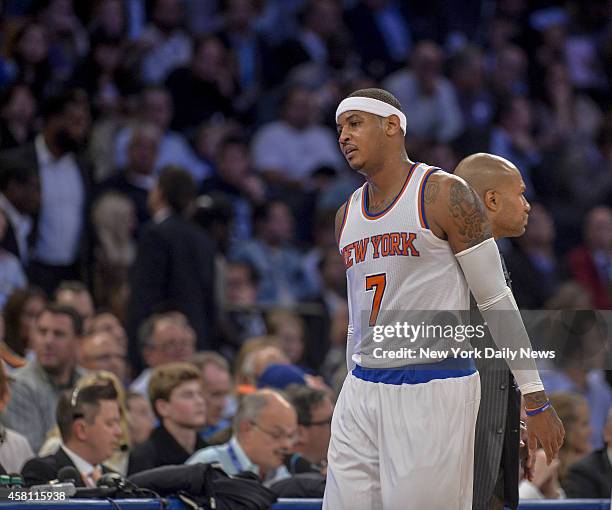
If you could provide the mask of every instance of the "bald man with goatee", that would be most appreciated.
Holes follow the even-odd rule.
[[[516,509],[518,505],[518,489],[520,422],[520,394],[504,359],[475,359],[481,381],[481,402],[476,428],[474,474],[473,510],[501,509],[505,507]],[[481,198],[491,226],[493,236],[496,240],[506,237],[518,237],[524,233],[530,208],[524,194],[526,188],[517,166],[505,159],[491,154],[479,153],[463,159],[454,172],[469,183]],[[496,347],[489,335],[480,340],[471,340],[474,348]],[[502,258],[502,263],[508,286],[511,283]],[[477,311],[473,298],[472,309]]]

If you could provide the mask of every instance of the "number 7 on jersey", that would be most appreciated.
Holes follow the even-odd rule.
[[[370,316],[369,321],[369,326],[375,326],[380,309],[386,285],[386,272],[377,274],[366,276],[366,292],[374,290],[374,294]]]

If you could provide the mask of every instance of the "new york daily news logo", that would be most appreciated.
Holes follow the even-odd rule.
[[[452,339],[458,342],[475,339],[482,339],[486,333],[486,323],[476,325],[450,324],[443,325],[439,324],[427,324],[424,322],[417,324],[399,321],[394,324],[380,325],[373,326],[373,341],[379,343],[389,339],[405,339],[412,343],[422,339]]]

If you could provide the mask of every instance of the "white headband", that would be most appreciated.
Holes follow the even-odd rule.
[[[361,111],[374,114],[381,117],[387,117],[391,115],[397,115],[400,120],[400,125],[403,133],[406,135],[406,116],[400,110],[389,104],[376,99],[364,97],[350,97],[343,100],[339,105],[336,111],[336,122],[338,122],[340,115],[347,111]]]

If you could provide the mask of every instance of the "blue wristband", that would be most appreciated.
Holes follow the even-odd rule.
[[[527,416],[534,416],[543,412],[549,408],[550,406],[551,408],[551,403],[548,399],[548,401],[540,407],[532,410],[529,410],[525,409]]]

